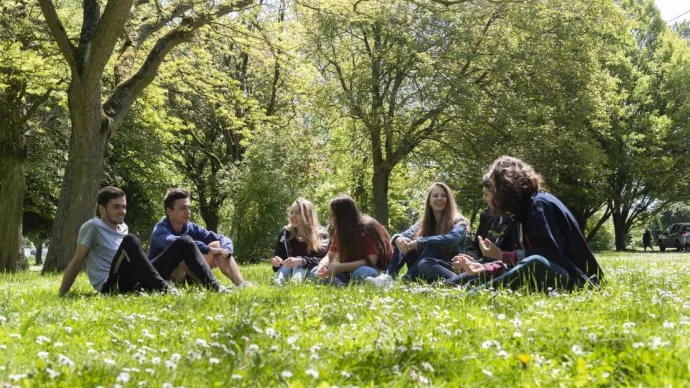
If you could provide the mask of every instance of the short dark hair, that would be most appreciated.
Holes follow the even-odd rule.
[[[103,188],[98,192],[97,197],[97,204],[106,207],[110,200],[121,197],[126,197],[125,192],[117,187],[112,186],[108,186]]]
[[[173,188],[168,190],[166,196],[164,200],[165,209],[174,209],[174,204],[176,200],[181,199],[189,198],[190,194],[188,190],[179,187],[177,188]]]

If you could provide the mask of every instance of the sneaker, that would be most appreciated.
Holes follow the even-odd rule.
[[[244,282],[236,287],[239,289],[250,288],[254,288],[258,285],[256,283],[249,281],[244,281]]]
[[[232,289],[228,287],[223,286],[219,286],[218,290],[217,288],[217,293],[221,294],[230,293],[232,292]]]
[[[380,288],[385,288],[391,286],[394,280],[390,275],[386,274],[382,274],[377,277],[370,277],[365,279],[366,282]]]

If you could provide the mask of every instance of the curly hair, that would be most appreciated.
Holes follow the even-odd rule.
[[[537,174],[532,166],[519,159],[508,156],[502,156],[495,160],[483,179],[483,186],[487,188],[493,195],[492,203],[493,207],[492,212],[498,215],[511,214],[516,214],[519,210],[524,198],[530,196],[534,193],[540,191],[543,179],[541,175]]]

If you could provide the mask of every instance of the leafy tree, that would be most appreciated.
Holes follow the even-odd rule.
[[[68,100],[72,132],[68,159],[51,239],[51,246],[43,271],[64,270],[72,255],[79,226],[94,213],[94,198],[101,182],[107,145],[110,139],[124,120],[131,107],[142,92],[154,79],[161,64],[170,51],[180,44],[191,39],[198,29],[226,15],[243,10],[252,4],[252,0],[244,0],[224,2],[174,1],[164,3],[127,0],[110,1],[102,8],[98,0],[86,0],[82,2],[81,26],[70,26],[66,29],[59,12],[52,0],[38,0],[47,25],[71,73]],[[103,85],[103,77],[115,51],[114,85]]]
[[[26,164],[29,147],[29,141],[39,129],[36,123],[42,107],[58,84],[62,69],[51,55],[53,48],[46,40],[44,30],[37,28],[39,14],[33,5],[26,1],[13,1],[0,4],[0,218],[3,222],[3,226],[0,230],[0,271],[14,271],[23,252],[20,242],[23,204],[25,194]]]

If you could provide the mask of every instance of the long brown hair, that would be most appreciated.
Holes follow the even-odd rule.
[[[346,195],[339,195],[330,202],[330,209],[334,224],[338,247],[338,254],[340,262],[345,263],[355,261],[360,258],[364,258],[368,265],[381,269],[385,268],[389,259],[392,254],[392,248],[389,242],[390,236],[383,226],[377,221],[371,217],[360,213],[355,201],[350,197]],[[368,237],[377,245],[377,261],[375,264],[369,262],[362,239],[364,236]]]
[[[296,205],[299,209],[300,224],[297,228],[293,227],[289,221],[285,228],[290,234],[289,241],[297,237],[301,238],[306,244],[309,251],[314,252],[319,252],[323,250],[328,240],[326,230],[319,224],[317,214],[312,203],[305,198],[299,197],[294,202],[291,207]]]
[[[462,221],[466,226],[469,224],[466,218],[458,212],[457,207],[452,190],[446,184],[439,182],[435,182],[430,187],[427,194],[424,211],[420,227],[417,233],[417,237],[423,237],[435,235],[442,235],[450,232],[455,224]],[[445,191],[447,199],[446,205],[442,212],[441,218],[438,223],[435,217],[431,204],[431,197],[433,188],[440,188]]]
[[[493,195],[492,203],[493,207],[493,212],[498,215],[511,214],[517,214],[524,199],[541,190],[541,185],[543,181],[541,175],[537,174],[532,166],[519,159],[508,156],[502,156],[496,159],[486,174],[484,175],[483,184]]]

